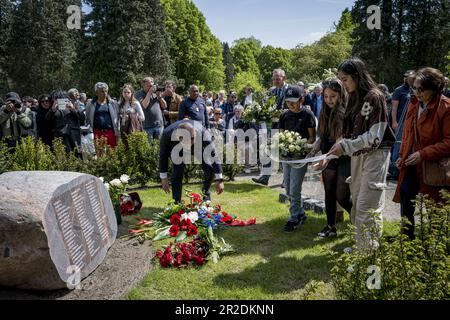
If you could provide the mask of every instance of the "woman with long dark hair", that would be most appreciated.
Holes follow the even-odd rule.
[[[51,146],[54,138],[54,135],[51,124],[46,120],[46,115],[50,110],[52,106],[52,102],[49,94],[42,94],[38,99],[38,105],[36,113],[36,120],[37,134],[40,139],[47,145]]]
[[[346,181],[350,174],[350,157],[343,155],[340,159],[324,160],[315,166],[316,170],[322,171],[323,180],[325,191],[325,202],[327,218],[327,225],[318,234],[319,237],[329,237],[337,235],[336,220],[337,202],[350,214],[352,206],[350,198],[350,189]],[[348,97],[342,82],[338,79],[330,79],[322,83],[323,90],[322,97],[323,105],[321,109],[319,120],[318,133],[319,138],[314,145],[313,154],[320,150],[323,154],[327,154],[336,142],[342,139],[343,127],[346,105]]]
[[[369,73],[363,61],[357,58],[351,58],[342,63],[338,69],[338,75],[349,95],[349,99],[346,110],[343,127],[343,139],[335,144],[328,153],[340,157],[344,155],[351,156],[351,182],[350,186],[353,204],[351,215],[351,219],[356,228],[356,247],[361,250],[378,248],[379,244],[377,240],[381,235],[383,222],[382,217],[385,201],[386,179],[389,167],[390,151],[395,139],[388,122],[386,102],[384,95],[378,88]]]

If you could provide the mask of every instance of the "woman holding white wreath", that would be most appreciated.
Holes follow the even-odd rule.
[[[372,249],[377,249],[379,245],[378,240],[382,233],[383,222],[382,217],[385,201],[386,179],[389,165],[390,151],[395,139],[388,122],[385,97],[371,77],[363,61],[357,58],[351,58],[342,63],[338,69],[338,75],[349,95],[349,99],[343,125],[343,139],[335,144],[328,154],[339,156],[347,155],[351,157],[351,181],[350,186],[353,205],[351,215],[351,219],[356,228],[356,247],[361,250]]]

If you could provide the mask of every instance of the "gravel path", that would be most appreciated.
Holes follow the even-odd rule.
[[[309,168],[303,184],[303,188],[302,192],[303,198],[309,198],[324,201],[324,189],[319,175]],[[387,190],[386,191],[386,202],[383,214],[384,219],[391,221],[400,221],[400,205],[392,201],[397,184],[389,181]],[[284,194],[285,191],[281,187],[283,180],[282,174],[277,174],[272,176],[269,182],[269,187],[280,192],[280,193]],[[242,174],[236,177],[235,181],[251,181],[251,178],[259,178],[259,172],[253,169],[251,174]]]

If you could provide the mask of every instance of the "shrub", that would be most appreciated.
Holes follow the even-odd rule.
[[[123,174],[129,175],[133,184],[138,184],[142,186],[149,182],[149,181],[159,179],[158,169],[159,151],[159,141],[155,141],[151,146],[148,140],[147,133],[139,132],[128,136],[126,143],[122,140],[116,150],[120,165]]]
[[[383,236],[378,239],[380,246],[378,250],[366,251],[357,251],[351,254],[336,255],[333,261],[334,266],[331,271],[333,283],[339,298],[348,299],[405,299],[409,300],[426,299],[450,299],[450,261],[449,257],[450,249],[450,197],[449,193],[443,193],[444,202],[437,203],[422,197],[418,199],[419,212],[417,219],[418,237],[414,240],[410,240],[406,235],[400,234],[389,241]],[[371,281],[370,274],[373,270],[373,266],[379,266],[381,281],[379,289],[369,289],[367,283]]]
[[[0,174],[4,173],[5,172],[10,171],[11,163],[11,152],[7,145],[2,141],[0,139]]]
[[[83,168],[84,172],[98,177],[103,177],[106,181],[110,181],[117,178],[123,174],[120,166],[120,162],[118,158],[118,154],[115,149],[109,147],[105,138],[104,138],[94,140],[94,144],[97,151],[97,156],[95,157],[90,156],[84,163],[85,164]]]
[[[15,147],[14,151],[11,155],[11,159],[9,167],[9,171],[51,171],[55,169],[52,153],[49,146],[45,145],[41,140],[35,141],[33,137],[27,137],[22,139],[20,144]]]

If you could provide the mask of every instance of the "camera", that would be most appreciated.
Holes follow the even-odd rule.
[[[22,104],[21,104],[20,100],[11,99],[6,101],[6,105],[10,105],[14,106],[15,109],[20,110],[22,108]]]
[[[156,92],[164,92],[165,91],[165,87],[157,87]]]

